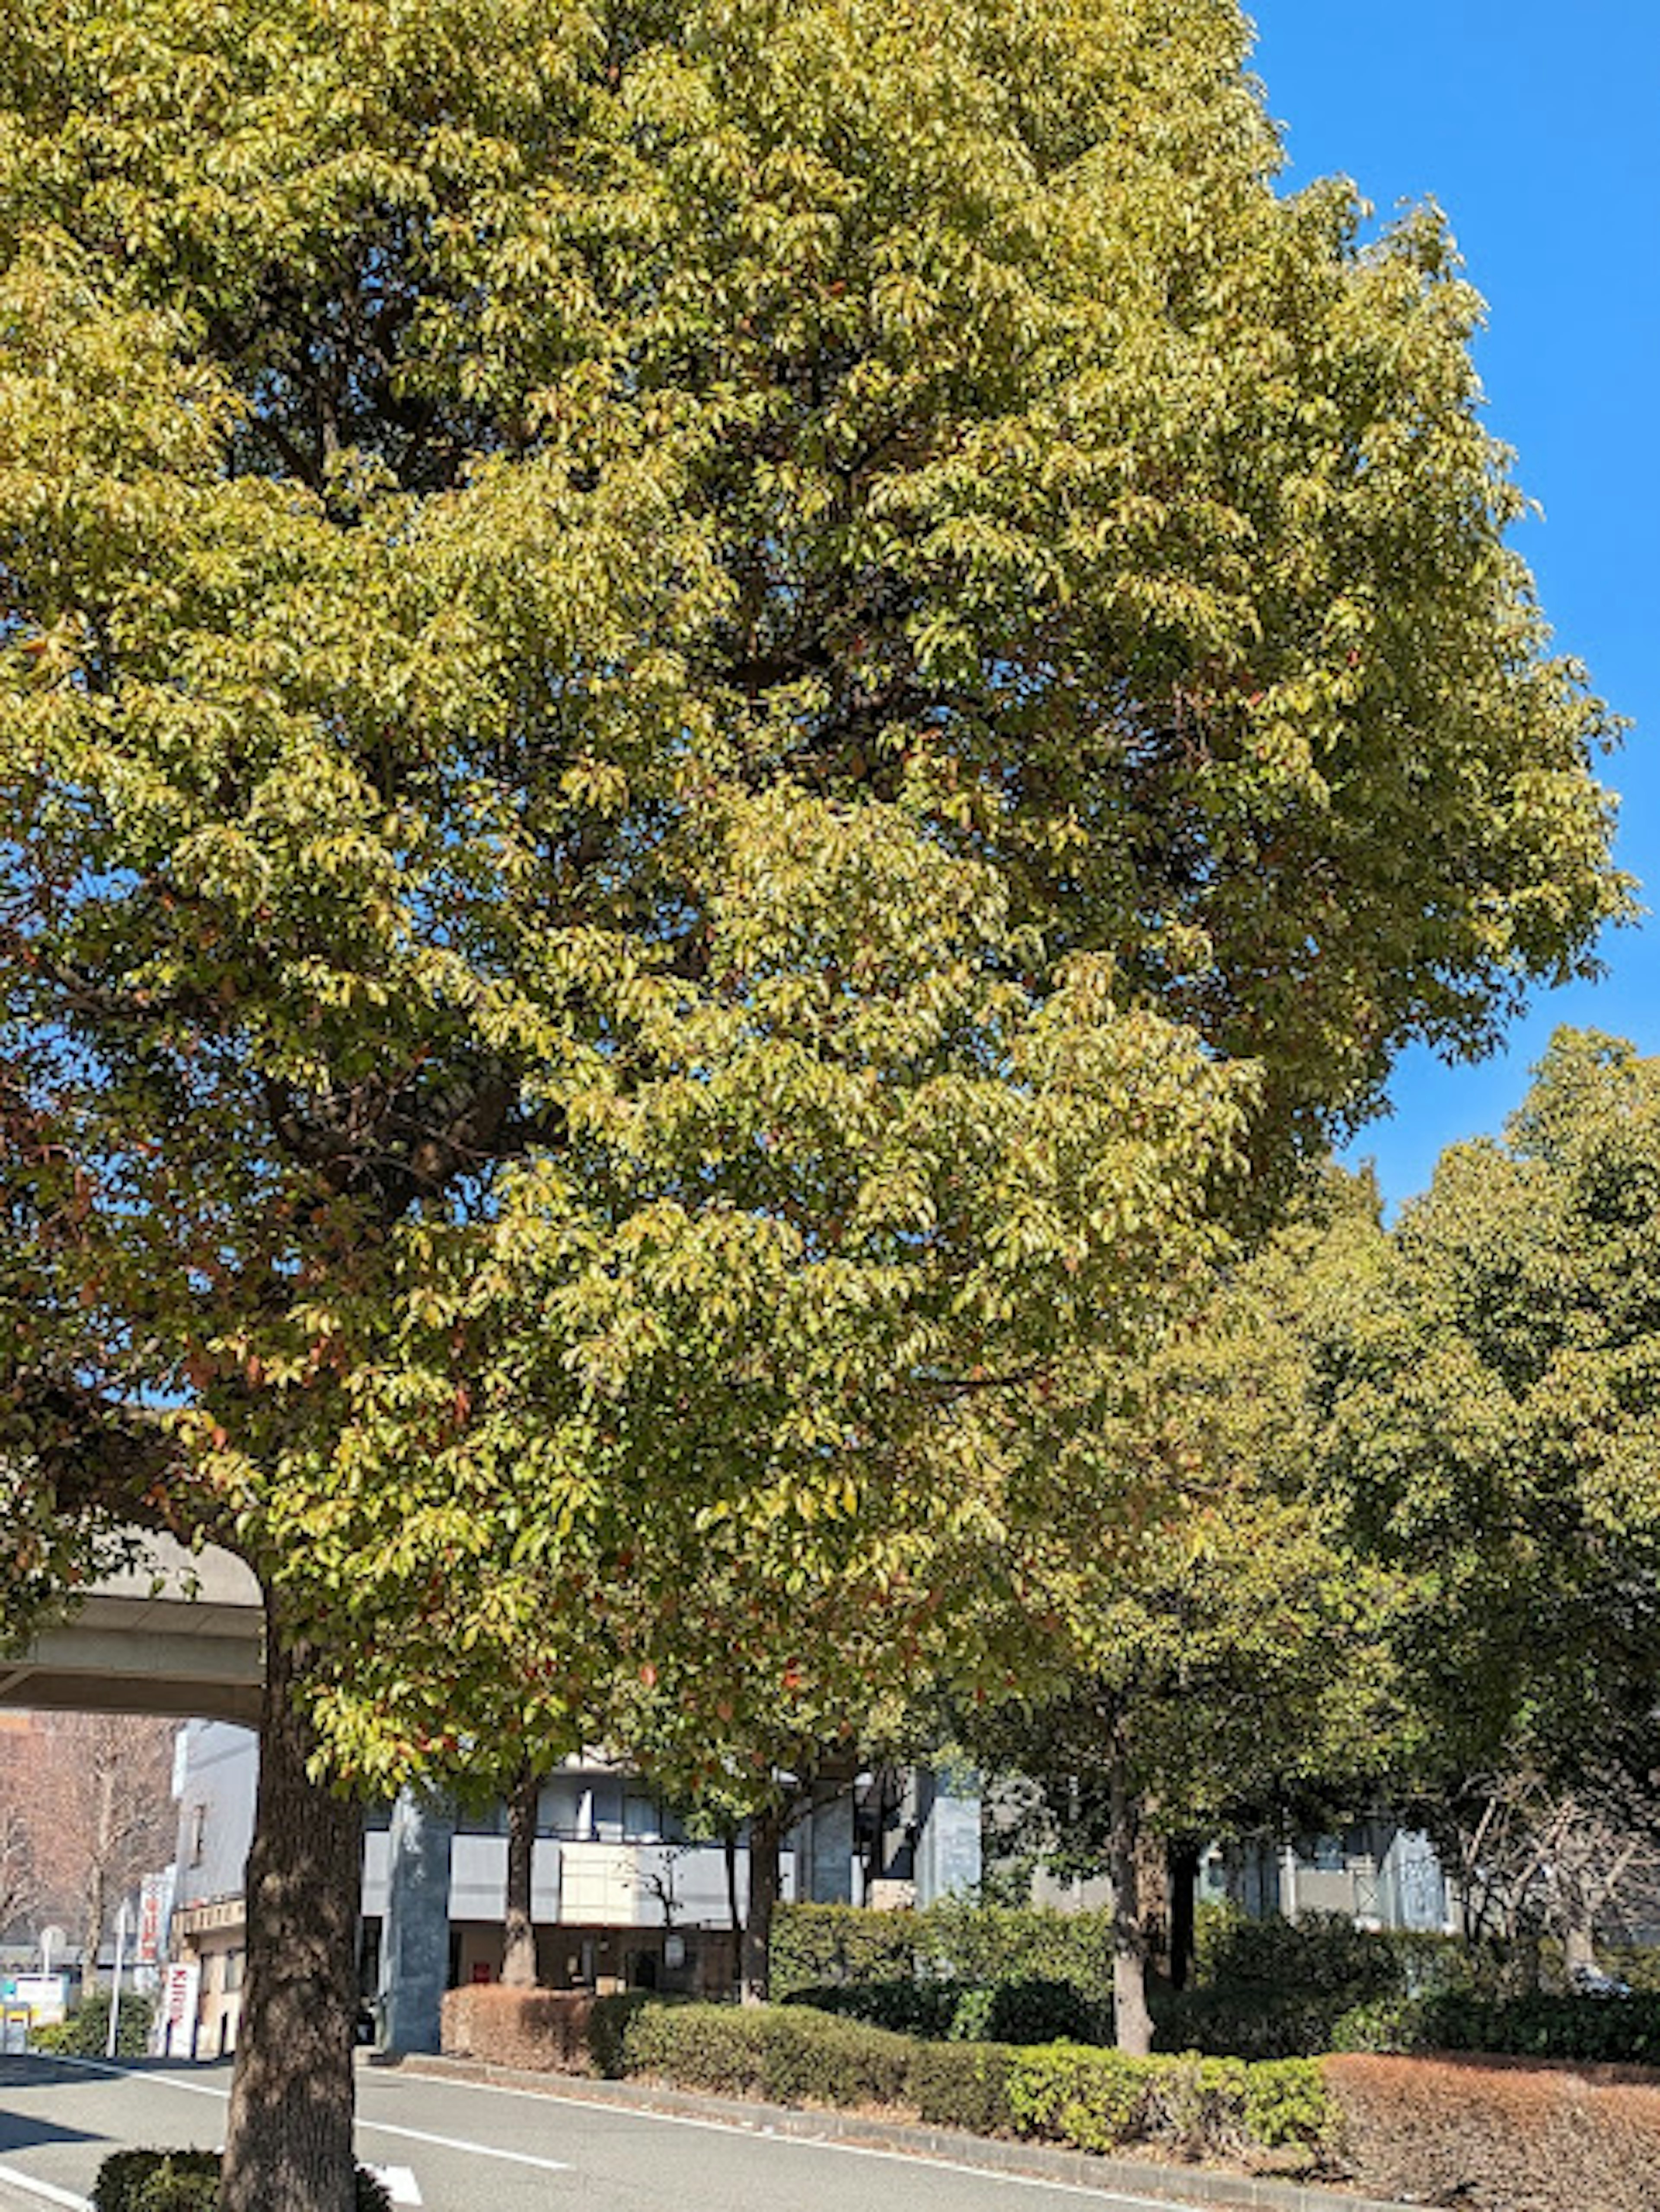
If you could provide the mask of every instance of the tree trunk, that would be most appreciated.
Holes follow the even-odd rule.
[[[1152,2051],[1152,2027],[1146,1991],[1147,1947],[1142,1919],[1139,1876],[1140,1869],[1140,1809],[1128,1774],[1127,1763],[1121,1752],[1113,1758],[1110,1773],[1110,1824],[1109,1871],[1112,1891],[1115,2039],[1117,2049],[1131,2056],[1146,2056]]]
[[[741,1980],[741,1952],[745,1919],[739,1888],[737,1865],[739,1842],[736,1823],[723,1827],[721,1837],[727,1893],[732,1935],[731,1968],[731,1987],[735,1990]]]
[[[1564,1971],[1570,1976],[1579,1971],[1596,1972],[1597,1969],[1593,1918],[1580,1910],[1569,1917],[1564,1927],[1562,1946]]]
[[[1196,1887],[1201,1868],[1201,1846],[1188,1838],[1171,1842],[1168,1852],[1170,1906],[1170,1978],[1172,1989],[1181,1990],[1189,1985],[1195,1960],[1195,1911]]]
[[[1137,1843],[1137,1887],[1144,1957],[1148,1972],[1168,1984],[1171,1971],[1171,1917],[1168,1849],[1164,1837],[1150,1830],[1146,1823],[1156,1809],[1151,1800],[1143,1799],[1140,1808],[1140,1832]]]
[[[222,2212],[354,2212],[354,2031],[357,2004],[356,1953],[361,1875],[360,1811],[311,1780],[305,1771],[315,1739],[296,1702],[305,1653],[289,1646],[269,1596],[266,1607],[266,1671],[255,1828],[246,1869],[246,1966],[219,2201]]]
[[[508,1837],[504,1946],[502,1979],[506,1985],[532,1989],[538,1982],[537,1948],[532,1916],[532,1881],[534,1846],[540,1794],[540,1774],[528,1765],[520,1771],[508,1800]]]
[[[780,1893],[782,1819],[775,1808],[755,1814],[750,1821],[748,1908],[740,1943],[740,1993],[744,2005],[764,2004],[769,1996],[770,1939],[774,1913]]]

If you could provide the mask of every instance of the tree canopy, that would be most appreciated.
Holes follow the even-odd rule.
[[[1651,1798],[1660,1577],[1657,1577],[1656,1238],[1660,1216],[1660,1065],[1619,1039],[1559,1030],[1504,1138],[1455,1146],[1441,1157],[1430,1191],[1404,1212],[1388,1255],[1330,1315],[1321,1349],[1328,1474],[1366,1541],[1420,1568],[1420,1607],[1406,1645],[1440,1741],[1444,1784],[1523,1765],[1560,1789]]]
[[[455,5],[453,0],[45,0],[0,52],[0,741],[7,1449],[23,1532],[4,1569],[28,1595],[85,1565],[88,1534],[135,1515],[234,1544],[265,1579],[283,1668],[340,1772],[381,1782],[435,1757],[524,1669],[523,1725],[566,1729],[604,1666],[603,1607],[643,1517],[768,1527],[784,1573],[966,1509],[964,1407],[1093,1342],[1133,1347],[1214,1251],[1218,1224],[1304,1145],[1368,1112],[1403,1041],[1479,1050],[1529,982],[1584,970],[1598,926],[1625,905],[1591,759],[1611,725],[1548,636],[1505,531],[1521,507],[1468,361],[1479,308],[1431,211],[1367,240],[1345,183],[1286,194],[1233,0],[846,0]],[[228,2203],[251,2202],[234,2128]]]

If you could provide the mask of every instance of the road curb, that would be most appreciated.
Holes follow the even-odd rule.
[[[808,2110],[708,2095],[648,2082],[605,2081],[503,2067],[471,2059],[422,2054],[374,2055],[363,2062],[370,2067],[515,2090],[570,2102],[693,2118],[743,2131],[884,2150],[986,2172],[1056,2181],[1105,2195],[1138,2198],[1142,2205],[1201,2208],[1199,2212],[1424,2212],[1424,2208],[1365,2197],[1341,2189],[1081,2153],[830,2110]]]

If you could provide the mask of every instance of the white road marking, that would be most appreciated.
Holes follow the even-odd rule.
[[[1154,2199],[1131,2196],[1099,2186],[1016,2172],[926,2152],[852,2142],[741,2120],[674,2113],[596,2098],[570,2097],[441,2073],[427,2073],[417,2067],[410,2069],[410,2078],[446,2082],[488,2094],[534,2100],[544,2104],[569,2104],[585,2113],[596,2113],[800,2145],[805,2148],[964,2174],[984,2182],[1076,2195],[1112,2212],[1217,2212],[1217,2208],[1167,2198]],[[798,2108],[806,2119],[813,2117],[806,2108]]]
[[[984,2182],[1077,2196],[1111,2212],[1181,2212],[1170,2198],[1153,2199],[1034,2174],[1022,2174],[927,2153],[862,2144],[767,2129],[765,2136],[779,2143],[795,2142],[807,2148],[958,2172]],[[586,2113],[601,2113],[758,2139],[763,2132],[750,2123],[654,2111],[646,2107],[574,2097],[567,2099],[510,2085],[481,2082],[454,2075],[411,2069],[408,2078],[440,2081],[486,2094],[533,2099],[545,2106],[568,2102]],[[358,2126],[556,2171],[570,2171],[567,2163],[529,2158],[528,2154],[419,2135],[416,2131],[359,2119]],[[144,2076],[182,2089],[228,2100],[228,2092],[169,2075]],[[90,2061],[58,2060],[102,2073],[137,2074],[138,2069]],[[1205,2212],[1203,2206],[1194,2206],[1191,2212]]]
[[[0,2165],[0,2182],[35,2196],[69,2212],[94,2212],[88,2200],[69,2191],[35,2178],[9,2166]]]
[[[374,2165],[368,2167],[386,2189],[394,2205],[421,2206],[423,2199],[412,2171],[409,2166]]]
[[[357,2130],[392,2136],[399,2138],[550,2172],[570,2171],[568,2162],[358,2117]],[[173,2075],[146,2073],[140,2069],[87,2061],[74,2062],[90,2070],[159,2082],[179,2090],[229,2102],[229,2091],[207,2083],[187,2081]]]

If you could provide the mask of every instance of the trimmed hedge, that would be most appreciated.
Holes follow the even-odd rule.
[[[983,1906],[948,1899],[921,1911],[879,1911],[854,1906],[799,1904],[779,1906],[775,1918],[770,1952],[770,1984],[775,2001],[825,1987],[941,1981],[982,1988],[1014,1981],[1066,1984],[1091,2002],[1110,1986],[1112,1976],[1111,1916],[1101,1911],[1072,1915],[1043,1909]]]
[[[515,1988],[500,1984],[466,1985],[448,1990],[442,1999],[441,2047],[446,2054],[474,2057],[487,2063],[524,2070],[555,2071],[613,2078],[623,2071],[622,2039],[628,2021],[647,2004],[672,2005],[680,2000],[636,1992],[599,1997],[586,1992]]]
[[[1345,2161],[1349,2172],[1375,2194],[1475,2212],[1652,2212],[1660,2165],[1660,2080],[1621,2081],[1613,2070],[1594,2078],[1579,2070],[1454,2058],[1441,2061],[1353,2055],[1326,2061],[1326,2079],[1341,2112]]]
[[[218,2201],[222,2154],[215,2150],[131,2149],[114,2153],[102,2162],[94,2185],[91,2201],[95,2212],[215,2212]],[[356,2170],[356,2212],[392,2212],[392,2198],[380,2179],[360,2166]]]
[[[578,2023],[591,2039],[598,2020],[615,2046],[604,2070],[773,2103],[877,2110],[982,2135],[1021,2136],[1095,2154],[1152,2147],[1168,2155],[1341,2172],[1372,2194],[1497,2212],[1647,2212],[1660,2164],[1660,2076],[1626,2078],[1509,2062],[1351,2056],[1254,2063],[1191,2052],[1141,2058],[1067,2041],[1038,2045],[912,2038],[806,2005],[740,2008],[649,1996],[599,2000],[487,1990],[453,1992],[446,2021],[520,2018],[511,2040],[521,2052],[528,2023],[561,2021],[567,2051]],[[99,2212],[208,2212],[210,2196],[97,2199]],[[1575,2003],[1572,2010],[1616,2016],[1639,2001]],[[1445,1998],[1417,2000],[1421,2012],[1453,2004]],[[599,2070],[585,2045],[581,2069]]]
[[[945,1981],[897,1981],[814,1988],[793,1992],[784,2002],[856,2019],[894,2032],[927,2039],[1026,2045],[1064,2040],[1094,2043],[1111,2040],[1111,2005],[1097,2005],[1068,1982],[1025,1978],[987,1985]]]
[[[838,2106],[892,2106],[906,2104],[910,2040],[901,2034],[806,2008],[692,2004],[678,2008],[650,2007],[630,2019],[623,2035],[625,2072],[660,2076],[680,2086],[778,2103]]]
[[[1152,2142],[1186,2156],[1236,2156],[1251,2150],[1301,2149],[1314,2161],[1332,2136],[1337,2115],[1310,2061],[1260,2067],[1189,2055],[1135,2059],[1114,2051],[1063,2043],[1038,2046],[920,2041],[806,2007],[690,2006],[647,2008],[629,2020],[623,2034],[624,2069],[690,2087],[781,2103],[909,2109],[933,2124],[962,2126],[976,2133],[1013,2133],[1098,2153]]]
[[[1614,1999],[1539,1995],[1503,2000],[1450,1992],[1414,2000],[1383,2001],[1353,2009],[1332,2023],[1331,2048],[1338,2051],[1457,2052],[1617,2064],[1660,2065],[1660,1996],[1644,1994]]]

